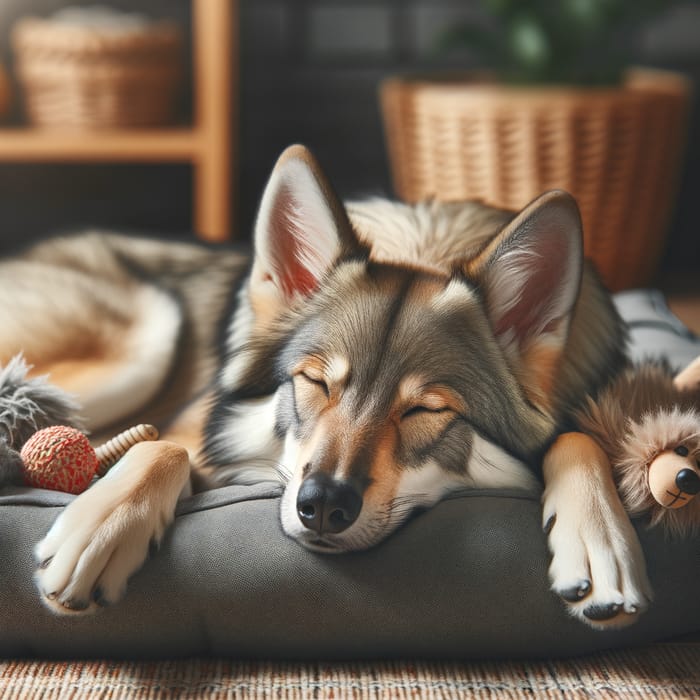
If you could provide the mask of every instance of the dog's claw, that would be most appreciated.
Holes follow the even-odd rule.
[[[589,594],[591,590],[591,584],[589,580],[582,580],[576,585],[557,592],[561,597],[568,602],[577,602],[581,600]]]
[[[97,587],[93,592],[92,597],[93,601],[100,607],[106,607],[110,605],[110,601],[105,598],[103,589],[101,587]]]
[[[53,559],[53,556],[49,556],[51,557],[46,558],[42,561],[41,561],[39,565],[39,569],[43,570],[47,568],[51,563]]]
[[[69,610],[76,611],[82,611],[86,610],[89,606],[89,602],[81,599],[70,599],[62,602],[63,607]]]
[[[544,534],[547,535],[549,534],[554,526],[556,519],[556,514],[549,517],[544,525],[543,530]]]
[[[619,613],[622,608],[622,605],[618,603],[611,603],[613,604],[601,605],[593,605],[586,608],[583,611],[584,616],[593,621],[604,621],[612,619]]]

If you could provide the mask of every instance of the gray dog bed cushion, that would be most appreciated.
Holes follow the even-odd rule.
[[[635,625],[622,630],[597,632],[568,617],[559,599],[548,590],[547,572],[549,556],[542,531],[539,495],[513,491],[477,490],[455,495],[413,519],[379,546],[365,552],[331,556],[308,552],[283,535],[279,522],[279,486],[261,483],[253,487],[225,487],[184,500],[158,554],[132,578],[124,601],[88,617],[57,617],[42,606],[34,589],[32,548],[72,496],[34,489],[17,489],[0,493],[0,655],[7,656],[150,658],[211,654],[242,658],[320,658],[433,657],[448,658],[564,656],[619,646],[646,643],[670,636],[700,631],[697,583],[700,579],[700,540],[674,540],[637,522],[655,595],[654,603]],[[659,294],[651,291],[620,294],[616,300],[624,316],[631,321],[634,356],[649,357],[663,353],[679,367],[700,353],[700,342],[671,315]]]

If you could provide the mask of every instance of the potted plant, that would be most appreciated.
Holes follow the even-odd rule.
[[[443,46],[466,45],[481,51],[496,75],[444,76],[440,78],[390,78],[381,84],[380,95],[394,186],[399,196],[410,202],[433,197],[445,201],[477,199],[502,208],[518,209],[545,190],[558,187],[569,191],[577,198],[583,217],[585,251],[596,263],[606,284],[614,290],[644,285],[652,278],[661,253],[677,184],[689,97],[689,83],[683,76],[665,71],[625,68],[630,29],[673,4],[668,0],[481,0],[493,17],[492,28],[453,27],[440,38]]]

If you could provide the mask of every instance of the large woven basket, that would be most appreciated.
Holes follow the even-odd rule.
[[[12,35],[17,74],[23,90],[27,116],[34,125],[50,127],[72,127],[92,129],[157,126],[173,121],[175,101],[182,71],[182,34],[175,25],[163,22],[124,31],[111,31],[92,26],[73,25],[48,19],[29,18],[16,23]]]
[[[583,219],[585,253],[595,261],[605,283],[614,290],[646,285],[652,278],[662,252],[676,189],[684,139],[689,83],[675,73],[641,70],[630,71],[621,88],[530,88],[461,81],[433,82],[393,78],[382,83],[380,94],[395,192],[409,202],[430,198],[448,201],[475,199],[502,208],[518,210],[546,189],[565,188],[577,198]]]

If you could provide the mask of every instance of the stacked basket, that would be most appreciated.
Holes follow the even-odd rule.
[[[663,245],[677,183],[689,89],[686,81],[677,75],[654,71],[632,71],[621,88],[598,89],[513,87],[487,83],[441,82],[393,79],[382,84],[381,98],[394,183],[398,195],[409,202],[433,197],[445,201],[476,199],[504,209],[518,210],[546,189],[565,188],[577,198],[583,218],[586,253],[594,259],[606,284],[614,290],[647,284],[653,276]]]
[[[83,12],[48,19],[28,18],[20,21],[14,28],[12,37],[18,77],[23,90],[28,119],[36,125],[51,127],[103,128],[156,126],[172,122],[177,92],[182,72],[182,35],[175,25],[165,22],[151,22],[114,12],[97,16]]]

